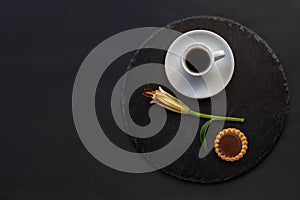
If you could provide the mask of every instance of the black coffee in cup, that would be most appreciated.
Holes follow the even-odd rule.
[[[185,57],[185,63],[188,69],[193,72],[195,73],[199,73],[203,72],[210,66],[210,62],[211,62],[210,56],[206,50],[199,48],[191,48],[187,53]]]

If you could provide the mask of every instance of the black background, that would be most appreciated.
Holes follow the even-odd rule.
[[[300,13],[300,2],[296,0],[276,1],[215,1],[211,0],[165,1],[137,1],[65,1],[29,1],[18,1],[2,2],[0,8],[0,56],[1,60],[0,87],[0,112],[1,128],[0,151],[0,199],[132,199],[215,199],[219,198],[228,199],[242,198],[247,199],[296,199],[299,193],[300,185],[298,182],[300,163],[297,147],[300,139],[298,120],[300,119],[299,104],[300,99],[298,54],[300,29],[299,23]],[[163,26],[175,20],[194,15],[215,15],[230,18],[252,29],[265,39],[276,52],[284,67],[290,88],[291,108],[287,126],[278,143],[270,155],[251,172],[239,178],[220,184],[202,185],[183,182],[158,172],[143,174],[129,174],[113,170],[103,165],[91,156],[83,146],[76,132],[72,117],[71,100],[72,88],[76,73],[85,56],[99,43],[112,35],[128,29],[149,26]],[[124,67],[130,60],[123,60]]]

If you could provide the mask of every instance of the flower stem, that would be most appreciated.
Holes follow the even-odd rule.
[[[201,113],[193,111],[194,110],[189,110],[188,114],[199,117],[208,119],[219,120],[229,121],[238,122],[244,122],[244,118],[227,117],[217,116],[206,114]]]

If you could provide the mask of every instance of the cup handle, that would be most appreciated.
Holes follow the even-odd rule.
[[[216,61],[224,57],[225,55],[225,54],[224,50],[219,50],[215,52],[214,53],[214,57],[215,61]]]

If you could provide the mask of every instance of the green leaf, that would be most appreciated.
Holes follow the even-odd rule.
[[[201,129],[200,130],[200,141],[205,150],[206,151],[207,151],[206,138],[206,134],[209,126],[213,120],[210,120],[208,121],[202,125]]]

